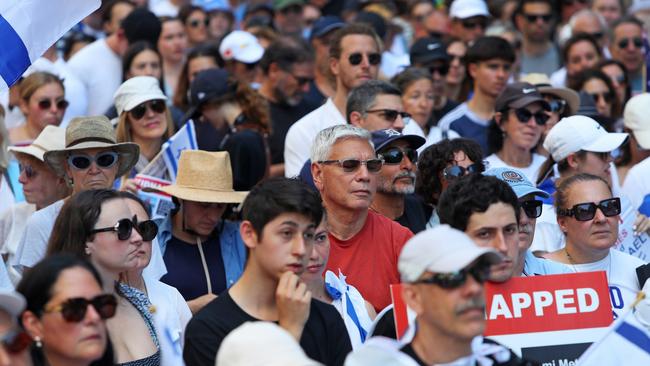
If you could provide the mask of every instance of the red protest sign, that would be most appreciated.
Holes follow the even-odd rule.
[[[513,278],[504,283],[486,283],[486,314],[487,320],[485,336],[593,328],[606,327],[613,322],[607,279],[604,271],[569,274]]]
[[[401,290],[402,292],[402,284],[391,284],[390,289],[392,300],[394,307],[394,318],[396,329],[396,335],[398,340],[403,336],[407,329],[409,325],[407,313],[407,307],[402,297]]]

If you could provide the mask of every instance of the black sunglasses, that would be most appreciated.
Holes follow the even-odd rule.
[[[64,110],[69,106],[69,102],[67,100],[63,99],[57,100],[44,99],[38,101],[38,107],[42,110],[47,110],[51,108],[53,104],[55,105],[58,110]]]
[[[132,109],[130,110],[131,115],[134,119],[138,120],[144,117],[148,108],[156,113],[162,113],[166,110],[166,106],[165,101],[161,100],[152,100],[140,104]]]
[[[394,147],[384,151],[379,154],[383,160],[385,164],[400,164],[403,160],[404,156],[408,157],[411,163],[416,163],[418,158],[418,151],[414,149],[408,148],[403,149],[398,147]]]
[[[108,319],[114,316],[116,311],[117,303],[116,297],[111,294],[102,294],[104,295],[99,295],[89,300],[85,298],[71,298],[59,305],[44,311],[45,313],[60,312],[65,320],[69,322],[79,322],[83,320],[87,312],[88,305],[92,305],[102,319]]]
[[[567,103],[565,100],[559,99],[554,99],[550,101],[548,101],[548,102],[550,109],[550,111],[555,113],[562,114],[564,111],[566,107]]]
[[[37,172],[35,171],[31,165],[27,165],[19,164],[19,172],[22,174],[24,171],[26,178],[30,179],[35,177],[36,175],[37,177]]]
[[[603,99],[605,103],[612,103],[615,97],[614,93],[608,92],[602,92],[598,93],[589,93],[589,95],[593,98],[595,102],[599,102],[597,101],[602,98]]]
[[[111,151],[105,151],[98,154],[92,157],[88,155],[82,154],[73,154],[69,155],[68,160],[68,164],[78,170],[84,170],[89,168],[94,161],[98,167],[106,169],[111,167],[118,162],[119,156],[117,152]]]
[[[552,19],[552,15],[550,14],[524,14],[524,16],[529,23],[533,23],[537,22],[538,19],[541,19],[544,23],[548,23]]]
[[[598,207],[606,217],[610,217],[618,215],[621,213],[621,204],[619,198],[609,198],[611,199],[602,200],[597,204],[593,202],[582,203],[574,205],[571,209],[558,209],[558,215],[563,216],[573,216],[578,221],[588,221],[593,219],[596,213]]]
[[[248,71],[251,71],[255,69],[258,65],[258,63],[244,63],[245,67]]]
[[[466,168],[461,166],[455,165],[448,167],[443,170],[443,175],[445,179],[449,180],[458,178],[466,175],[472,173],[481,173],[484,171],[485,167],[483,163],[475,163],[470,165]]]
[[[463,20],[462,23],[463,28],[468,29],[474,29],[478,27],[482,28],[480,29],[485,29],[487,26],[487,19],[482,19],[478,20]]]
[[[202,25],[206,27],[209,26],[210,20],[208,19],[206,19],[202,21],[198,19],[194,19],[189,22],[189,26],[193,28],[196,28]]]
[[[535,123],[541,126],[545,125],[548,120],[550,116],[542,111],[541,110],[534,113],[525,108],[514,109],[515,115],[520,123],[526,123],[530,121],[531,117],[534,117]]]
[[[138,223],[136,215],[131,219],[120,219],[115,225],[111,227],[100,228],[91,230],[90,233],[93,234],[101,232],[110,232],[115,231],[119,240],[126,240],[130,238],[134,228],[141,236],[143,241],[150,241],[154,239],[158,232],[158,228],[155,222],[151,220],[147,220],[139,222]]]
[[[543,202],[539,200],[527,200],[519,203],[524,212],[528,218],[533,219],[540,217],[542,213]]]
[[[447,64],[442,64],[444,65],[434,66],[429,66],[428,69],[431,75],[433,75],[436,73],[437,73],[442,76],[444,76],[448,74],[449,70],[449,65]]]
[[[298,84],[299,85],[301,86],[312,82],[314,80],[313,78],[305,77],[300,77],[293,75],[292,75],[295,79]]]
[[[363,60],[363,55],[365,54],[359,53],[352,53],[348,58],[348,60],[351,65],[356,66],[360,64]],[[368,53],[370,54],[366,54],[366,56],[370,65],[378,65],[381,61],[381,54],[379,53]]]
[[[476,281],[482,284],[490,277],[490,265],[484,261],[480,261],[470,267],[459,271],[450,273],[438,273],[428,278],[415,281],[416,284],[434,284],[446,289],[454,289],[463,286],[468,279],[468,275],[472,275]]]
[[[642,38],[638,37],[633,37],[635,38],[624,38],[620,40],[617,44],[619,48],[623,49],[627,48],[631,41],[635,48],[640,48],[643,46],[643,42]]]
[[[394,110],[392,109],[376,109],[374,110],[367,110],[366,113],[379,113],[383,114],[384,118],[390,122],[394,122],[397,118],[399,115],[402,119],[411,118],[410,114],[406,112]]]
[[[366,165],[367,170],[371,173],[376,173],[380,171],[384,163],[382,159],[374,158],[376,159],[362,160],[355,159],[335,160],[328,160],[318,161],[319,164],[337,164],[342,168],[344,172],[349,173],[357,171],[361,165]]]
[[[27,347],[31,345],[33,341],[31,337],[24,331],[20,329],[15,328],[10,330],[6,333],[0,337],[0,341],[7,352],[11,354],[18,354],[24,351]]]

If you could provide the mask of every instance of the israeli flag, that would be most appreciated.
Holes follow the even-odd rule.
[[[71,28],[92,12],[99,8],[101,0],[0,0],[0,91],[6,90],[16,82],[30,65]]]
[[[178,161],[183,150],[198,150],[198,145],[196,139],[196,135],[194,123],[191,119],[166,142],[161,146],[161,152],[171,178],[172,182],[175,182],[178,170]]]

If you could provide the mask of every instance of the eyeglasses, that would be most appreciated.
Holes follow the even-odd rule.
[[[130,110],[131,115],[135,120],[139,120],[143,118],[146,113],[147,109],[148,108],[156,113],[162,113],[166,110],[166,106],[165,101],[161,100],[152,100],[140,104],[132,109]]]
[[[595,102],[599,102],[597,101],[602,98],[603,99],[605,103],[612,103],[614,97],[615,97],[614,93],[608,92],[601,92],[599,93],[589,93],[589,95],[593,98]]]
[[[376,159],[362,160],[354,159],[334,160],[330,160],[318,161],[319,164],[337,164],[342,168],[344,172],[349,173],[357,171],[361,165],[365,165],[369,173],[376,173],[380,171],[384,163],[382,159]]]
[[[158,232],[158,228],[154,221],[150,220],[146,220],[138,223],[136,216],[131,219],[120,219],[114,226],[90,230],[90,234],[93,234],[101,232],[117,232],[118,239],[122,241],[129,239],[131,237],[133,228],[141,235],[143,241],[150,241],[154,239]]]
[[[92,157],[88,155],[82,154],[73,154],[69,155],[67,162],[72,167],[78,170],[84,170],[89,168],[94,161],[98,167],[106,169],[111,167],[117,163],[119,156],[117,152],[111,151],[105,151],[98,154]]]
[[[534,117],[535,123],[541,126],[545,125],[550,116],[542,111],[541,110],[534,113],[525,108],[514,109],[515,115],[520,123],[526,123],[530,121],[531,117]]]
[[[115,315],[117,305],[117,301],[114,295],[110,294],[102,294],[104,295],[99,295],[89,300],[84,298],[71,298],[59,305],[44,311],[45,313],[60,312],[65,320],[68,322],[80,322],[85,318],[87,311],[88,305],[92,305],[102,319],[109,319]]]
[[[6,333],[0,337],[0,341],[7,352],[11,354],[18,354],[24,351],[33,341],[31,337],[23,330],[14,328],[10,330]]]
[[[405,155],[409,159],[411,163],[416,163],[418,158],[418,151],[414,149],[408,148],[402,149],[398,147],[393,147],[379,154],[383,160],[385,164],[400,164],[403,160]]]
[[[383,114],[383,116],[387,121],[394,122],[397,118],[399,116],[403,119],[411,118],[411,114],[407,113],[408,112],[399,111],[391,109],[376,109],[374,110],[367,110],[366,113],[379,113]]]
[[[548,102],[548,103],[550,107],[550,111],[556,113],[560,114],[564,113],[567,103],[565,100],[559,99],[554,99],[549,101]]]
[[[349,63],[354,66],[356,66],[360,64],[363,60],[363,58],[364,54],[360,53],[352,53],[348,58]],[[379,53],[368,53],[370,54],[366,54],[366,56],[370,65],[378,65],[381,61],[381,54]]]
[[[468,29],[474,29],[478,27],[484,30],[487,26],[487,19],[480,18],[482,19],[470,20],[462,20],[462,24],[463,28]]]
[[[474,173],[482,173],[485,169],[485,165],[482,163],[475,163],[470,165],[466,168],[461,166],[455,165],[448,167],[443,170],[443,175],[445,179],[449,180],[459,178],[467,174]]]
[[[598,204],[591,202],[577,204],[569,209],[558,209],[558,215],[563,216],[573,216],[578,221],[587,221],[591,220],[595,217],[596,211],[599,208],[605,217],[610,217],[618,215],[621,213],[621,204],[619,198],[610,198],[599,202]]]
[[[63,99],[57,100],[43,99],[38,101],[38,107],[42,110],[47,110],[51,108],[53,104],[56,106],[57,110],[64,110],[69,106],[69,102],[67,100]]]
[[[429,66],[428,69],[431,75],[433,75],[436,73],[437,73],[442,76],[444,76],[448,74],[449,69],[449,65],[447,64],[442,64],[444,65],[436,66]]]
[[[633,37],[635,38],[624,38],[620,40],[617,44],[619,48],[623,49],[627,48],[631,41],[635,48],[640,48],[643,46],[643,42],[642,38],[638,37]]]
[[[31,165],[27,165],[19,164],[19,170],[20,174],[25,173],[26,178],[31,179],[37,176],[37,172],[35,171]]]
[[[450,273],[438,273],[428,278],[415,281],[416,284],[434,284],[446,289],[454,289],[463,286],[466,282],[470,274],[478,282],[482,284],[490,277],[490,265],[486,262],[480,261],[470,267],[459,271]]]
[[[533,219],[540,217],[542,213],[542,208],[543,202],[539,200],[528,200],[520,202],[520,205],[524,212],[528,218]]]
[[[552,14],[525,14],[523,15],[529,23],[533,23],[537,22],[538,19],[540,19],[545,23],[549,23],[552,18]]]
[[[207,27],[209,25],[210,21],[209,19],[201,20],[197,19],[193,19],[188,23],[190,27],[195,28],[199,28],[197,27],[203,26]]]

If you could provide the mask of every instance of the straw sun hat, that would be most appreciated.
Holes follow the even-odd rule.
[[[198,150],[183,150],[178,163],[178,172],[175,184],[160,188],[158,190],[183,200],[208,203],[241,203],[249,192],[234,192],[232,172],[229,154],[225,152],[210,152]]]
[[[60,150],[65,148],[64,142],[65,140],[65,130],[57,126],[47,125],[41,132],[35,140],[28,146],[13,146],[8,148],[8,151],[16,153],[22,153],[33,157],[41,161],[44,161],[44,154],[49,151],[56,150]]]
[[[95,148],[104,148],[112,150],[119,154],[118,168],[116,176],[121,176],[128,172],[136,163],[139,158],[139,145],[132,143],[117,143],[114,130],[109,120],[104,116],[94,116],[90,117],[80,117],[72,119],[65,132],[65,147],[62,149],[49,151],[44,154],[44,160],[58,175],[65,176],[65,166],[68,155],[72,152]]]

